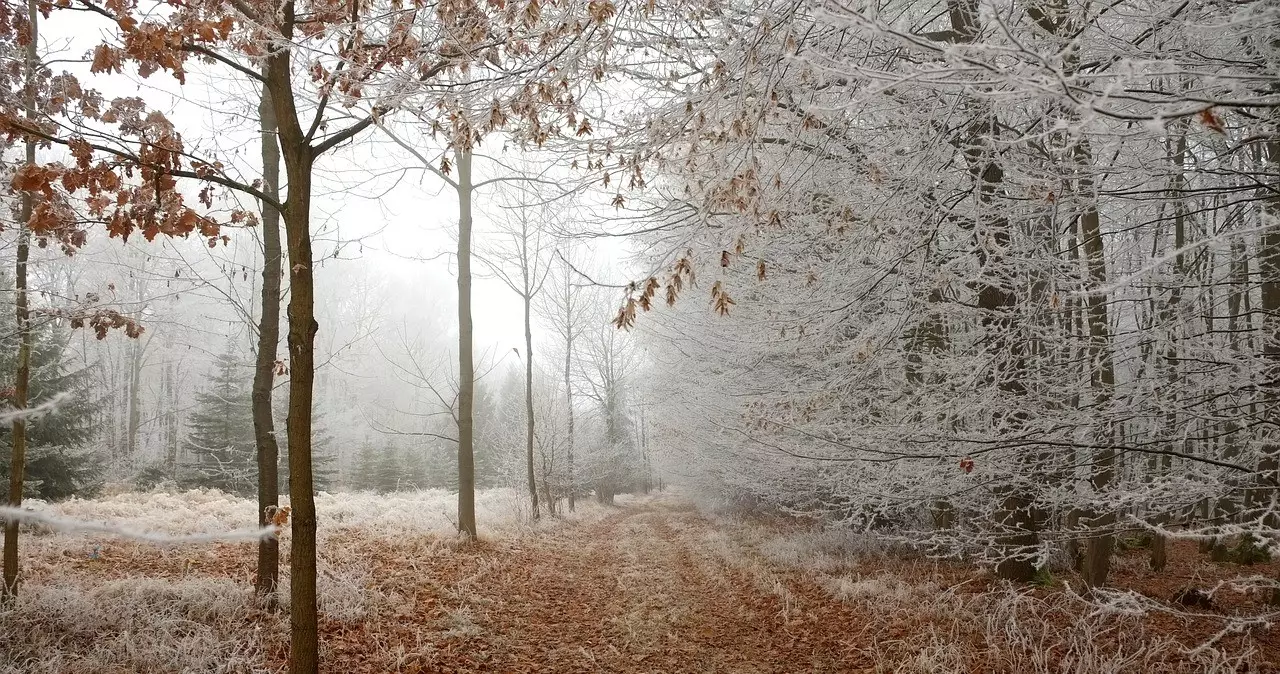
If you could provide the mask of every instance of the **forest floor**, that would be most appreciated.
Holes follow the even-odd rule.
[[[605,519],[538,538],[471,545],[433,567],[432,582],[419,585],[415,599],[443,629],[412,661],[426,671],[570,672],[734,672],[861,671],[875,664],[847,626],[862,622],[853,610],[795,572],[764,579],[753,576],[748,569],[728,567],[707,544],[712,524],[690,507],[667,504],[629,507]],[[353,634],[332,646],[339,671],[359,669],[366,635]],[[393,554],[381,561],[384,575],[394,574],[400,566]]]
[[[1116,578],[1124,590],[1109,611],[1100,611],[1059,580],[1051,586],[1010,588],[971,566],[949,565],[872,550],[858,535],[800,528],[794,521],[748,519],[704,513],[677,496],[658,496],[613,509],[590,505],[576,518],[468,543],[447,535],[380,535],[366,526],[331,528],[321,538],[321,630],[323,672],[389,672],[1280,672],[1280,628],[1231,619],[1264,610],[1249,594],[1220,591],[1212,605],[1188,610],[1165,597],[1192,580],[1201,587],[1241,573],[1204,562],[1193,545],[1175,547],[1172,566],[1163,575],[1144,572],[1136,555],[1117,559]],[[96,559],[35,565],[30,586],[45,587],[26,617],[0,616],[0,671],[174,671],[277,672],[285,667],[288,618],[256,609],[247,593],[255,557],[251,543],[171,550],[118,542]],[[1275,563],[1255,570],[1274,575]]]

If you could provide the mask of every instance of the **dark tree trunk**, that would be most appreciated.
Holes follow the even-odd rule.
[[[1277,388],[1274,383],[1280,375],[1280,223],[1280,198],[1273,191],[1263,203],[1263,217],[1270,220],[1260,237],[1258,245],[1259,269],[1261,280],[1262,351],[1268,368],[1265,380],[1272,383],[1267,385],[1264,395],[1274,404]],[[1264,495],[1276,488],[1280,474],[1280,446],[1275,439],[1274,431],[1266,429],[1267,436],[1263,446],[1263,456],[1258,465],[1258,480],[1263,487],[1255,501],[1263,507],[1274,497]],[[1273,168],[1280,168],[1280,140],[1272,138],[1265,146],[1268,161]],[[1269,600],[1272,605],[1280,605],[1280,586],[1272,590]],[[1268,512],[1265,516],[1267,527],[1280,525],[1274,512]],[[1273,120],[1280,121],[1280,113],[1272,113]]]
[[[1186,259],[1181,251],[1186,244],[1186,209],[1180,198],[1185,186],[1183,171],[1187,151],[1186,128],[1182,125],[1172,158],[1177,165],[1171,183],[1170,192],[1174,199],[1174,248],[1176,252],[1174,262],[1174,274],[1178,282],[1171,284],[1169,298],[1163,309],[1168,336],[1164,363],[1168,383],[1165,404],[1169,411],[1165,415],[1165,425],[1170,430],[1178,428],[1179,338],[1177,327],[1181,302],[1181,288],[1180,283],[1187,271]],[[1167,564],[1167,538],[1158,532],[1153,534],[1149,563],[1152,570],[1161,571]],[[1170,457],[1152,457],[1153,476],[1171,469]],[[1175,445],[1172,435],[1167,447],[1170,451],[1181,449]],[[1166,523],[1166,518],[1161,517],[1160,523]]]
[[[978,303],[991,352],[996,356],[994,368],[985,382],[1011,398],[1023,397],[1026,392],[1024,381],[1025,359],[1019,336],[1015,334],[1017,298],[1008,261],[1001,255],[1011,244],[1010,226],[1006,217],[997,211],[996,197],[1003,185],[1004,174],[993,147],[998,128],[991,107],[980,100],[974,100],[975,119],[956,141],[977,187],[978,207],[974,220],[974,244],[982,271],[977,286]],[[1034,562],[1026,554],[1026,549],[1035,547],[1038,542],[1033,494],[1024,486],[1008,485],[999,488],[1002,503],[993,517],[1002,530],[995,543],[1004,550],[1004,557],[995,568],[999,577],[1015,581],[1028,581],[1035,576]],[[947,0],[948,11],[954,42],[971,44],[978,36],[980,18],[978,0]],[[1024,412],[1014,411],[994,420],[1014,429],[1023,424]],[[1028,462],[1020,457],[1014,467],[1026,467]],[[1010,401],[1008,407],[1017,409]]]
[[[21,197],[19,230],[15,266],[15,308],[16,330],[19,342],[12,402],[14,409],[19,411],[27,407],[29,389],[32,340],[28,302],[28,265],[30,237],[27,227],[34,210],[33,196],[25,192]],[[26,451],[26,419],[22,416],[15,416],[12,425],[12,437],[8,507],[21,508],[24,489]],[[19,570],[18,546],[19,522],[11,519],[6,521],[3,554],[3,586],[0,590],[4,603],[10,603],[17,595]],[[26,52],[26,114],[29,120],[35,118],[35,72],[38,66],[38,23],[37,6],[34,0],[28,0],[28,15],[31,33]],[[35,141],[28,139],[25,143],[25,160],[30,166],[35,163]]]
[[[272,394],[279,337],[279,316],[281,292],[282,254],[279,234],[280,214],[270,205],[262,204],[263,263],[261,297],[261,311],[252,395],[252,410],[257,451],[258,483],[258,518],[260,527],[268,526],[279,504],[278,461],[278,444],[275,433],[272,404]],[[269,93],[264,89],[259,108],[264,193],[278,200],[280,150],[276,135],[276,121]],[[275,610],[279,567],[279,541],[275,537],[259,541],[258,551],[256,591],[269,609]]]
[[[1089,275],[1088,287],[1095,290],[1085,299],[1089,326],[1089,359],[1095,409],[1105,414],[1114,388],[1114,371],[1105,294],[1098,290],[1106,283],[1105,259],[1098,212],[1092,204],[1081,217],[1081,238]],[[1082,572],[1085,583],[1091,587],[1103,586],[1108,578],[1115,538],[1109,529],[1115,525],[1116,514],[1113,510],[1100,513],[1091,513],[1090,526],[1108,530],[1088,538]],[[1114,477],[1116,458],[1115,450],[1107,448],[1094,453],[1091,483],[1095,492],[1102,492],[1109,488]],[[1104,419],[1099,423],[1103,426],[1094,430],[1097,443],[1106,446],[1114,442],[1108,427],[1110,420]],[[1082,190],[1092,190],[1092,180],[1082,180]]]
[[[318,633],[316,581],[316,520],[311,456],[312,400],[314,377],[314,339],[319,327],[314,318],[314,288],[312,246],[309,218],[314,151],[299,123],[292,88],[291,55],[287,48],[276,46],[267,57],[266,87],[275,113],[288,190],[283,212],[289,265],[290,297],[288,308],[288,343],[290,374],[290,391],[287,426],[290,501],[292,509],[292,537],[290,555],[290,602],[291,638],[289,669],[291,674],[316,674],[318,670]],[[293,1],[282,5],[282,33],[286,40],[292,37],[295,19]]]
[[[1009,288],[1008,265],[999,252],[1008,249],[1011,243],[1009,223],[1004,216],[993,211],[996,192],[1003,183],[1003,170],[989,151],[989,136],[997,126],[991,118],[976,122],[970,133],[970,139],[965,151],[973,174],[978,182],[981,211],[977,216],[988,239],[984,239],[975,226],[975,241],[984,277],[978,290],[978,305],[983,311],[982,325],[986,329],[991,350],[998,357],[988,382],[1010,398],[1025,396],[1025,362],[1022,344],[1016,332],[1018,326],[1016,316],[1017,295]],[[997,574],[1004,579],[1022,582],[1031,580],[1035,573],[1034,561],[1027,556],[1027,550],[1036,546],[1039,540],[1034,509],[1035,496],[1024,485],[1001,486],[1002,502],[995,519],[1004,530],[995,542],[1008,552],[996,568]],[[1024,424],[1024,414],[1010,401],[1012,411],[998,413],[1007,416],[1001,421],[1014,429]],[[1020,458],[1015,465],[1024,469],[1033,469],[1024,458]]]

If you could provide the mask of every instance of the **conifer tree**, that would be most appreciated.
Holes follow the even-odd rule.
[[[352,486],[357,490],[384,493],[421,488],[426,479],[417,453],[392,444],[375,445],[367,438],[362,444],[357,460],[357,464]]]
[[[213,374],[205,388],[196,394],[196,404],[190,416],[190,430],[186,445],[193,462],[184,481],[199,486],[217,488],[230,493],[246,497],[254,494],[257,482],[256,447],[252,418],[250,391],[250,371],[228,350],[216,358]]]
[[[91,495],[98,488],[105,458],[90,446],[94,433],[92,419],[96,403],[89,393],[91,371],[87,366],[72,370],[67,369],[66,347],[69,334],[55,322],[35,326],[30,364],[31,370],[28,407],[40,406],[59,396],[59,402],[49,413],[32,417],[26,427],[27,443],[24,491],[26,497],[54,500]],[[0,354],[0,381],[13,382],[17,349],[17,336],[12,327],[12,312],[4,312],[0,324]],[[0,468],[7,478],[9,471],[9,447],[12,440],[11,426],[0,426],[0,441],[5,449],[0,455]],[[0,392],[8,405],[11,388]]]
[[[474,467],[476,488],[493,488],[502,484],[502,468],[498,448],[498,442],[502,426],[498,404],[492,387],[481,382],[476,382],[474,394],[473,412],[474,420]],[[456,489],[456,479],[450,482]]]
[[[376,491],[376,479],[374,475],[374,449],[370,440],[367,436],[361,443],[356,456],[356,462],[349,481],[348,488],[355,491]]]
[[[312,417],[313,421],[311,434],[313,486],[316,491],[331,491],[334,486],[336,471],[336,450],[333,437],[317,405],[312,403]],[[281,494],[289,494],[290,465],[288,461],[288,439],[284,433],[278,433],[279,451],[279,464],[278,475]],[[283,417],[288,408],[288,397],[287,393],[276,398],[281,408],[279,415]]]

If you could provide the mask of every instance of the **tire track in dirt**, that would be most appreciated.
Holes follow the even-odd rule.
[[[474,579],[461,611],[468,614],[477,628],[437,655],[469,653],[467,658],[437,657],[422,663],[422,671],[569,672],[697,672],[701,673],[832,672],[860,671],[870,664],[848,640],[855,617],[842,605],[806,588],[794,593],[788,585],[803,580],[770,575],[762,582],[760,573],[728,564],[706,544],[713,525],[695,511],[670,505],[631,507],[598,522],[563,529],[545,536],[495,546],[488,573]],[[803,594],[805,607],[794,605]]]
[[[840,672],[857,671],[867,664],[846,638],[854,616],[841,605],[814,588],[799,588],[809,582],[779,572],[742,548],[730,550],[742,564],[730,564],[707,543],[715,527],[694,510],[657,512],[647,520],[655,536],[673,556],[664,566],[676,568],[683,584],[682,595],[695,598],[701,608],[691,615],[696,619],[683,627],[694,658],[717,653],[721,661],[709,660],[716,667],[697,671],[751,672]]]

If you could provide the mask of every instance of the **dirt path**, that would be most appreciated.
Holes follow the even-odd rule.
[[[433,646],[399,665],[404,671],[587,672],[856,672],[872,665],[851,643],[854,615],[803,580],[739,556],[730,564],[728,558],[744,551],[727,548],[710,523],[692,509],[669,505],[629,507],[599,522],[565,528],[546,536],[455,551],[432,597],[418,597],[419,604],[433,605],[443,629],[435,634]]]

